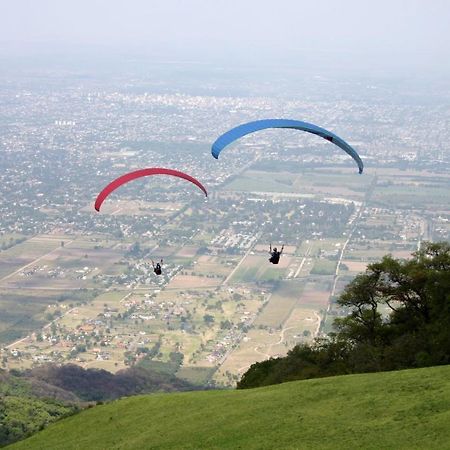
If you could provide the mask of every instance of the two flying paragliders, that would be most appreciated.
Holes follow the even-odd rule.
[[[338,136],[327,130],[313,124],[301,121],[284,119],[266,119],[245,123],[231,129],[223,134],[213,143],[211,151],[213,157],[217,159],[224,148],[241,138],[249,134],[262,130],[273,128],[293,129],[308,132],[319,136],[338,146],[348,154],[356,162],[360,175],[363,171],[363,163],[357,152],[348,143]],[[164,168],[147,168],[128,173],[121,176],[109,183],[98,195],[94,207],[99,212],[103,203],[110,194],[123,185],[136,179],[148,176],[159,175],[168,175],[183,179],[197,186],[207,196],[208,194],[206,189],[200,181],[189,175],[176,170]],[[272,249],[270,245],[270,251],[271,257],[269,261],[274,264],[278,264],[283,248],[278,252],[276,248]],[[156,275],[162,274],[162,267],[163,259],[155,265],[152,260],[153,269]]]

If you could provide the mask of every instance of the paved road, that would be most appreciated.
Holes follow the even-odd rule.
[[[294,278],[298,278],[297,277],[299,274],[310,254],[312,248],[312,244],[310,244],[310,245],[307,249],[303,258],[295,274],[294,273]]]

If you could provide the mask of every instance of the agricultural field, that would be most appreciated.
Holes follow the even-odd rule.
[[[332,275],[335,273],[337,261],[334,261],[326,259],[317,259],[314,264],[313,268],[312,268],[310,273],[312,274],[323,275]]]
[[[283,324],[289,316],[295,306],[300,300],[302,292],[304,288],[304,281],[292,280],[278,282],[271,295],[269,301],[265,306],[263,310],[255,322],[255,326],[262,326],[277,329],[281,328]]]
[[[49,239],[37,238],[32,238],[19,243],[5,250],[0,253],[0,284],[11,277],[17,274],[20,269],[47,255],[58,251],[61,245],[61,241],[58,239],[47,238]],[[66,238],[66,242],[70,242],[71,241]]]
[[[231,284],[263,282],[271,282],[282,279],[291,261],[291,257],[289,256],[282,257],[278,265],[271,265],[268,261],[268,257],[265,255],[248,255],[241,263],[239,270],[236,271],[230,281]]]
[[[447,209],[450,186],[450,176],[446,173],[434,173],[425,171],[421,172],[409,170],[404,171],[392,169],[386,169],[377,173],[378,178],[377,182],[377,186],[372,199],[375,204],[382,206],[391,208],[393,207],[415,209]]]
[[[16,260],[14,264],[0,280],[0,286],[6,286],[13,289],[59,289],[63,290],[96,288],[95,276],[99,274],[112,275],[121,271],[117,266],[123,255],[123,250],[111,248],[116,244],[113,242],[101,243],[96,240],[90,240],[73,238],[65,241],[58,238],[49,238],[40,237],[30,239],[0,254],[0,261],[7,265],[15,255]]]
[[[433,173],[422,178],[416,173],[374,170],[361,176],[346,168],[291,171],[284,165],[281,170],[258,163],[227,181],[207,203],[125,201],[121,196],[105,203],[100,215],[91,211],[93,205],[83,206],[86,216],[127,223],[122,233],[70,233],[56,232],[25,237],[19,233],[1,236],[0,268],[0,333],[2,368],[23,368],[47,362],[72,363],[116,371],[137,363],[176,374],[202,384],[212,379],[220,385],[231,385],[253,362],[286,354],[296,343],[307,342],[332,330],[332,320],[342,313],[333,302],[348,283],[370,263],[389,253],[395,257],[406,258],[435,233],[445,233],[450,227],[444,213],[418,210],[410,211],[380,203],[401,182],[411,190],[415,182],[428,184],[433,208],[441,202],[441,189],[447,187],[448,177],[440,176],[432,183]],[[269,264],[269,243],[278,246],[286,244],[279,265]],[[140,220],[151,230],[143,236],[128,233],[127,229]],[[161,278],[154,275],[150,260],[162,259],[164,269]],[[407,200],[406,193],[397,193]]]
[[[342,264],[345,268],[345,270],[347,270],[351,273],[357,274],[365,271],[367,266],[367,262],[350,260],[342,260]],[[341,265],[341,269],[342,271],[342,267]]]
[[[232,191],[266,192],[294,193],[297,192],[294,186],[294,182],[296,178],[296,175],[285,173],[280,173],[275,175],[260,171],[248,170],[234,179],[230,184],[226,186],[226,189]]]
[[[133,201],[116,198],[119,195],[114,193],[102,205],[100,214],[120,216],[127,216],[131,215],[140,216],[146,216],[150,214],[162,218],[168,218],[175,212],[181,210],[183,204],[172,202],[168,203],[164,202],[147,202],[133,198]],[[80,210],[82,211],[94,214],[99,214],[93,210],[93,205],[88,205]]]
[[[322,317],[322,313],[327,307],[333,285],[331,276],[309,276],[303,273],[300,278],[288,278],[276,281],[273,286],[252,326],[236,348],[221,365],[214,378],[218,382],[232,382],[252,364],[248,361],[258,361],[287,354],[288,350],[298,343],[310,341],[319,334]],[[289,248],[290,252],[294,253],[296,248]],[[248,255],[244,261],[248,261]],[[260,248],[256,245],[255,250]]]
[[[364,240],[357,242],[353,242],[348,246],[346,256],[350,260],[369,261],[377,261],[385,255],[387,254],[391,254],[395,257],[402,258],[407,258],[413,251],[417,250],[417,242],[406,242],[399,243],[395,241],[373,240],[370,241]]]
[[[66,291],[62,290],[30,290],[22,289],[18,290],[2,289],[0,292],[0,307],[2,312],[0,316],[0,339],[3,343],[11,345],[15,341],[25,337],[30,330],[39,329],[48,323],[54,316],[47,316],[47,306],[51,303],[58,304],[65,301]],[[86,293],[78,291],[73,293],[72,300],[76,299],[86,297]]]
[[[45,313],[56,318],[39,332],[33,334],[13,344],[15,357],[10,358],[10,367],[30,367],[34,363],[52,360],[60,362],[71,361],[86,367],[100,367],[114,372],[128,366],[132,361],[137,362],[157,345],[158,349],[155,360],[168,363],[171,352],[181,352],[185,361],[184,367],[213,368],[216,360],[222,356],[226,349],[225,343],[235,341],[240,333],[232,329],[232,324],[244,324],[254,318],[264,297],[246,290],[194,288],[177,290],[173,287],[164,290],[112,291],[102,293],[90,301],[77,305],[48,304]],[[124,354],[139,355],[130,359],[124,358]],[[222,340],[224,344],[218,345],[217,339]],[[245,298],[246,304],[240,301]]]
[[[223,364],[219,368],[215,374],[214,379],[219,383],[228,384],[234,381],[248,369],[252,363],[268,359],[271,355],[267,351],[269,346],[277,341],[277,335],[274,331],[270,332],[266,330],[257,327],[250,330],[240,342],[238,347],[232,351]]]
[[[373,182],[373,175],[366,175],[363,177],[355,177],[354,173],[348,173],[334,172],[330,173],[310,172],[305,171],[301,173],[277,172],[268,172],[249,169],[232,180],[224,189],[232,191],[266,192],[296,194],[301,194],[308,197],[317,196],[342,197],[358,201],[362,200],[368,187]]]
[[[324,264],[323,252],[335,251],[340,241],[311,241],[301,249],[287,245],[285,257],[277,268],[267,265],[266,244],[256,244],[252,253],[241,256],[225,256],[197,255],[196,247],[170,248],[166,252],[189,266],[173,275],[163,287],[137,285],[133,289],[112,290],[97,294],[98,289],[90,291],[90,280],[102,273],[119,276],[125,266],[118,264],[122,250],[112,242],[95,247],[83,240],[75,241],[41,260],[47,268],[63,267],[66,272],[76,274],[82,264],[93,264],[96,271],[93,275],[86,273],[79,278],[70,277],[40,303],[33,303],[33,307],[40,308],[40,314],[36,314],[36,322],[28,325],[42,330],[13,345],[17,357],[9,357],[9,367],[30,367],[34,364],[50,360],[76,362],[84,367],[98,367],[114,372],[145,356],[141,351],[150,351],[158,345],[158,353],[152,361],[169,364],[168,355],[176,351],[183,354],[183,365],[179,370],[180,374],[188,379],[203,380],[211,375],[218,384],[234,383],[238,375],[254,361],[285,354],[296,343],[309,341],[318,334],[322,316],[322,311],[326,309],[332,286],[332,276],[327,273],[311,274],[311,269]],[[27,283],[20,286],[21,278],[17,273],[8,279],[8,288],[17,283],[17,291],[31,285],[30,293],[39,286],[45,287],[46,278],[40,272],[31,275]],[[70,291],[70,282],[80,283],[79,279],[85,283],[84,299],[78,291]],[[306,261],[296,277],[292,276],[304,259],[294,254],[307,255]],[[235,331],[224,328],[226,323],[246,326]],[[76,341],[62,338],[70,335],[83,337]],[[344,264],[359,264],[354,260],[343,260]],[[53,340],[41,339],[48,331]],[[233,271],[233,275],[226,286],[223,282]],[[255,286],[256,281],[265,286],[262,291]],[[365,264],[361,261],[360,266],[352,267],[354,273]],[[329,261],[334,271],[337,261]],[[102,254],[108,256],[102,265]],[[204,321],[209,315],[211,322]],[[183,323],[182,317],[189,319]]]

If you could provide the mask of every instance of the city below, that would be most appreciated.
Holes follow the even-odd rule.
[[[311,76],[295,85],[286,85],[282,78],[254,84],[247,81],[219,90],[221,71],[205,74],[204,82],[184,76],[193,68],[180,64],[170,68],[180,77],[165,84],[150,70],[146,75],[105,80],[73,73],[51,73],[0,79],[0,151],[2,155],[0,179],[0,324],[1,368],[28,369],[47,362],[76,364],[86,368],[101,368],[113,372],[136,365],[164,370],[199,385],[232,386],[254,362],[285,355],[290,348],[331,332],[333,319],[349,313],[335,302],[345,286],[369,264],[388,254],[406,259],[426,241],[450,241],[450,143],[449,115],[444,98],[413,95],[410,87],[367,79],[343,80]],[[226,130],[243,122],[271,117],[299,119],[315,123],[342,136],[357,149],[366,167],[360,176],[352,160],[336,146],[316,136],[292,130],[262,131],[241,139],[216,160],[210,154],[211,143]],[[180,170],[198,178],[210,191],[207,199],[188,182],[158,176],[138,180],[113,193],[98,214],[92,206],[96,196],[108,182],[128,171],[148,167],[165,167]],[[270,244],[285,248],[279,265],[268,262]],[[151,262],[163,259],[163,276],[155,276]],[[317,96],[317,90],[330,92],[329,101]],[[165,64],[152,69],[167,72]]]

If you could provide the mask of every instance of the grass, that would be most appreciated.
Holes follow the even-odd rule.
[[[233,275],[232,280],[231,278],[232,283],[251,283],[257,281],[276,281],[280,280],[286,271],[286,266],[284,263],[286,259],[281,261],[280,266],[273,265],[268,262],[268,256],[255,255],[251,255],[246,257],[244,261],[237,271]]]
[[[207,383],[211,378],[214,373],[215,368],[205,367],[199,367],[187,366],[181,368],[176,374],[176,376],[196,385],[203,385]]]
[[[229,183],[225,189],[232,191],[253,191],[283,193],[318,194],[323,195],[325,194],[334,196],[341,195],[351,198],[362,198],[365,192],[374,177],[368,174],[363,177],[356,177],[354,173],[345,174],[339,173],[321,173],[316,171],[305,173],[273,172],[254,170],[247,170]]]
[[[40,257],[45,254],[55,249],[60,248],[60,242],[48,241],[37,241],[30,239],[25,241],[14,246],[10,248],[4,252],[4,256],[10,256],[21,257],[25,259],[29,259],[31,261],[36,258]]]
[[[420,185],[420,187],[403,185],[396,185],[392,186],[386,187],[377,186],[372,199],[375,204],[377,204],[388,207],[392,207],[409,208],[414,207],[418,208],[435,207],[448,205],[449,192],[448,185],[436,186],[432,186]]]
[[[295,192],[295,189],[289,184],[284,183],[279,174],[275,177],[271,174],[265,172],[247,171],[235,179],[229,184],[226,186],[226,190],[243,191],[279,192],[283,192],[288,193]],[[293,175],[289,174],[285,174],[287,179],[296,179]]]
[[[131,397],[93,408],[51,425],[46,429],[26,440],[12,445],[12,449],[218,449],[404,449],[450,449],[450,366],[439,367],[372,374],[362,374],[292,382],[270,387],[241,391],[213,391]]]
[[[15,245],[18,245],[19,242],[16,241],[23,239],[26,239],[26,236],[18,233],[7,233],[5,234],[0,234],[0,250],[3,245],[4,245],[10,248]]]
[[[255,326],[262,325],[275,328],[283,326],[282,325],[290,315],[293,309],[299,300],[305,284],[300,280],[280,281],[275,289],[274,287],[272,296],[262,312],[255,321]]]
[[[18,291],[10,291],[6,290],[0,290],[0,344],[5,344],[10,343],[25,336],[32,330],[42,327],[48,321],[44,318],[49,303],[61,303],[59,301],[65,293],[63,290],[59,291],[27,291],[26,289]],[[76,296],[83,294],[74,292],[73,295]],[[70,300],[63,302],[67,304]]]
[[[314,263],[314,265],[310,273],[312,274],[323,275],[334,275],[336,268],[337,261],[332,261],[324,259],[317,259]]]

